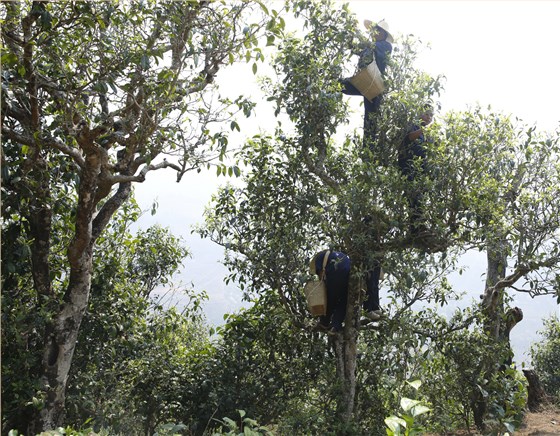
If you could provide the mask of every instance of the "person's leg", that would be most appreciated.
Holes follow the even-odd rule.
[[[338,284],[336,300],[332,316],[331,327],[336,331],[341,331],[343,323],[345,319],[347,306],[348,282],[346,279],[345,286],[343,282]]]
[[[379,285],[381,269],[381,264],[377,262],[373,269],[367,272],[366,283],[366,299],[363,305],[365,311],[368,312],[374,311],[380,309],[379,296]]]
[[[331,288],[333,291],[333,297],[328,304],[333,300],[331,326],[336,332],[342,330],[342,325],[346,316],[347,298],[350,273],[350,261],[347,256],[343,256],[334,260],[331,266],[332,270],[327,269],[327,289]]]
[[[374,153],[378,152],[381,148],[378,142],[379,139],[377,133],[377,113],[379,110],[382,100],[382,96],[381,94],[370,101],[364,97],[364,128],[363,147]]]

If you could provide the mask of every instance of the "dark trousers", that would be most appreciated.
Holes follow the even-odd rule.
[[[416,176],[416,172],[407,166],[401,166],[401,171],[407,178],[410,184],[410,186],[406,193],[409,206],[409,214],[410,231],[413,236],[417,235],[425,229],[424,223],[422,218],[423,212],[423,192],[417,187],[412,187]]]
[[[326,271],[327,303],[327,314],[319,319],[322,325],[333,327],[336,330],[341,330],[346,314],[347,301],[350,272],[350,261],[348,257],[344,257],[334,262],[329,262]]]
[[[381,264],[377,262],[373,269],[368,271],[366,277],[366,298],[363,304],[363,309],[367,312],[380,309],[379,292],[379,286],[381,270]]]
[[[366,98],[364,96],[364,123],[363,144],[364,148],[368,148],[373,152],[376,148],[377,124],[375,118],[375,113],[378,112],[382,101],[383,93],[373,99],[371,102]],[[347,78],[340,81],[342,88],[342,92],[347,95],[362,95],[355,86],[350,83]]]

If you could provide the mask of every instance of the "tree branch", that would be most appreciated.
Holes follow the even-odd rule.
[[[120,183],[139,182],[140,183],[145,181],[146,175],[148,172],[166,168],[171,168],[179,172],[182,170],[177,164],[171,163],[164,159],[164,161],[158,164],[147,165],[142,169],[138,175],[116,175],[111,177],[109,181],[113,184]]]
[[[532,262],[525,266],[518,266],[513,273],[500,280],[494,285],[486,289],[486,294],[492,293],[499,290],[512,286],[518,280],[530,272],[542,268],[551,267],[557,264],[560,260],[559,256],[554,256],[542,262]]]
[[[104,204],[93,220],[92,225],[92,233],[91,244],[94,244],[97,239],[105,228],[116,210],[128,199],[131,191],[131,182],[120,183],[116,193],[108,200]]]

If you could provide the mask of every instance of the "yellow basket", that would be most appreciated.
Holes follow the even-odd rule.
[[[327,303],[327,297],[326,284],[324,280],[318,280],[314,281],[311,281],[306,284],[304,288],[304,291],[308,305],[309,310],[312,316],[322,316],[326,315]]]
[[[375,61],[374,61],[349,79],[350,83],[358,89],[362,95],[370,101],[374,98],[383,93],[384,89],[384,85],[382,75]]]

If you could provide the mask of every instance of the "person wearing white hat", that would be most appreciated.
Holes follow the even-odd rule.
[[[375,24],[370,20],[365,19],[364,25],[368,32],[367,38],[360,34],[359,37],[361,40],[357,46],[359,53],[358,69],[366,68],[371,62],[375,61],[382,75],[384,74],[387,66],[388,57],[392,51],[392,46],[393,38],[389,30],[388,24],[383,20]],[[378,111],[382,101],[383,93],[370,101],[364,97],[364,126],[363,141],[364,145],[374,152],[377,130],[374,113]],[[341,79],[343,93],[349,95],[361,95],[360,91],[349,82],[349,79]]]

